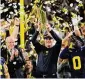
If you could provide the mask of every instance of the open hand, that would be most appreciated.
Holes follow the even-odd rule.
[[[15,57],[18,57],[18,50],[16,49],[15,48],[14,53]]]

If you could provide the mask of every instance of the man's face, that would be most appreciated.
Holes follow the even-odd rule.
[[[32,61],[28,60],[27,62],[26,60],[26,67],[29,71],[30,73],[33,69],[33,66]]]
[[[15,43],[13,39],[9,38],[11,39],[7,39],[9,40],[6,42],[7,47],[10,49],[14,48],[15,45],[13,44]]]
[[[47,48],[51,48],[53,44],[53,39],[49,37],[48,39],[48,37],[44,39],[45,41],[45,45]]]
[[[30,60],[26,62],[28,67],[28,68],[32,68],[32,62]]]
[[[85,27],[84,25],[81,29],[82,34],[85,36]]]

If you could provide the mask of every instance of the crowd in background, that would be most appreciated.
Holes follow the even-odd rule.
[[[14,6],[18,5],[16,9],[15,9],[13,14],[10,8],[7,13],[5,12],[4,11],[1,15],[0,24],[0,37],[1,43],[0,47],[1,51],[0,64],[0,74],[2,78],[58,78],[69,78],[73,77],[75,78],[80,77],[81,78],[85,78],[85,75],[80,74],[81,71],[85,74],[85,70],[84,69],[76,72],[79,72],[77,75],[72,73],[69,61],[68,62],[70,56],[64,54],[64,56],[62,53],[67,51],[63,49],[67,48],[68,50],[77,48],[77,46],[82,48],[81,51],[79,49],[78,53],[83,51],[83,53],[85,53],[85,7],[84,10],[83,9],[84,16],[81,18],[80,16],[73,14],[71,15],[74,17],[68,16],[71,18],[72,22],[66,21],[58,17],[56,18],[48,11],[46,14],[47,19],[45,26],[42,26],[41,19],[39,19],[38,15],[32,14],[31,20],[30,18],[28,22],[28,17],[30,12],[29,8],[26,9],[27,5],[25,8],[26,11],[25,12],[26,14],[24,22],[25,24],[25,29],[24,27],[25,33],[24,32],[25,38],[24,36],[25,44],[25,48],[21,48],[20,45],[20,40],[23,40],[21,39],[20,38],[20,16],[18,12],[19,12],[19,3],[17,0],[12,2],[13,1],[6,1],[5,0],[6,4],[3,4],[3,0],[2,0],[2,4],[8,7],[9,4],[12,4],[11,7],[12,7],[13,3],[17,3]],[[85,63],[85,54],[82,55],[84,56],[82,57],[84,61],[83,66]],[[45,73],[47,70],[49,73],[50,74]],[[36,43],[36,39],[37,41],[41,44]],[[52,52],[54,53],[47,54],[50,52],[48,51]],[[45,52],[45,56],[44,55],[42,52]],[[85,4],[83,4],[84,8],[85,6]],[[42,13],[43,18],[45,18]],[[78,57],[78,55],[82,56],[79,54],[77,54]],[[51,63],[48,65],[46,64]],[[37,4],[38,6],[40,5],[38,4]],[[52,48],[52,49],[49,48],[53,47]],[[48,56],[48,57],[44,57],[46,56]],[[79,76],[78,74],[79,74],[81,75]],[[58,16],[57,13],[56,15]],[[40,45],[45,45],[43,46]],[[46,46],[46,48],[44,47],[45,46]],[[74,62],[76,63],[75,60]],[[81,67],[84,68],[85,68],[85,67]],[[10,14],[11,12],[12,14]],[[61,14],[63,14],[62,12]],[[52,54],[52,58],[51,56]],[[63,19],[63,16],[62,17]],[[40,53],[42,54],[39,54]],[[79,60],[78,61],[79,63]],[[41,63],[42,62],[44,63]],[[71,64],[72,66],[72,63]],[[78,63],[77,64],[78,66]],[[75,70],[74,72],[75,73]]]

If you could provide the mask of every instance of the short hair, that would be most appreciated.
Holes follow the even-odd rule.
[[[13,37],[10,36],[6,38],[6,42],[8,42],[9,39],[13,39],[11,40],[15,41]]]

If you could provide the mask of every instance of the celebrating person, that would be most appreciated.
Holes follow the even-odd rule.
[[[22,68],[25,63],[21,50],[19,48],[15,48],[15,44],[14,44],[16,42],[14,41],[13,37],[8,37],[6,38],[6,48],[3,47],[1,48],[1,55],[5,60],[8,67],[8,70],[11,78],[24,78],[24,75],[23,75],[24,73],[23,73]],[[23,73],[23,74],[22,73]]]
[[[57,61],[59,53],[61,48],[61,44],[62,42],[58,35],[55,33],[49,24],[46,25],[47,31],[44,35],[44,38],[45,46],[40,44],[37,40],[36,40],[39,33],[40,27],[38,23],[38,28],[37,28],[35,33],[32,38],[32,42],[35,47],[36,53],[38,54],[38,58],[36,70],[36,77],[39,78],[44,78],[42,77],[49,78],[56,78],[57,76],[56,71],[57,73]],[[55,39],[56,43],[57,44],[53,45],[54,43],[53,37]]]
[[[85,68],[84,66],[85,62],[85,46],[83,46],[83,42],[82,42],[80,37],[77,38],[75,37],[72,38],[71,36],[69,44],[66,48],[65,46],[64,50],[60,53],[59,58],[58,64],[59,63],[60,63],[65,59],[66,61],[66,58],[69,62],[71,73],[71,77],[74,78],[85,78],[85,70],[84,72]],[[71,45],[73,47],[70,47],[70,43]]]

